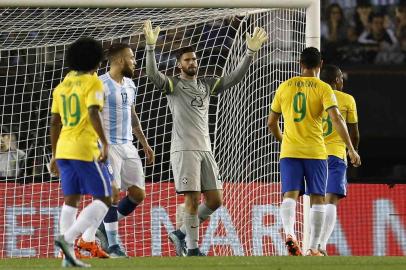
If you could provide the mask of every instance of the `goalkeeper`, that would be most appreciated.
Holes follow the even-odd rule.
[[[228,75],[218,78],[198,78],[198,62],[194,48],[190,46],[179,49],[177,53],[177,67],[180,71],[180,75],[176,77],[166,76],[158,71],[154,52],[155,46],[160,30],[159,26],[153,29],[149,20],[144,23],[144,31],[146,42],[146,72],[149,79],[166,95],[173,118],[173,123],[170,158],[177,192],[185,195],[185,206],[184,223],[180,229],[170,233],[169,238],[175,246],[177,256],[206,256],[198,249],[199,233],[199,224],[205,221],[217,209],[222,205],[222,184],[219,170],[211,150],[208,123],[209,100],[211,95],[217,95],[239,83],[247,72],[254,55],[268,38],[266,32],[261,28],[256,27],[252,36],[247,33],[247,52],[234,71]],[[203,193],[205,202],[200,204],[201,193]]]

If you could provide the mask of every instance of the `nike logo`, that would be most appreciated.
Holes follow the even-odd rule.
[[[191,226],[191,228],[198,228],[200,226]]]

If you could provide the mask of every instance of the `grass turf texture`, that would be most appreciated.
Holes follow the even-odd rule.
[[[319,269],[328,270],[350,270],[389,269],[393,270],[402,269],[406,269],[406,257],[303,257],[208,257],[190,258],[164,257],[148,257],[144,258],[118,259],[92,259],[84,261],[92,264],[92,269],[107,269],[111,270],[124,269],[138,269],[153,270],[157,269],[170,270],[179,270],[183,269],[192,270],[254,270],[258,269],[277,270],[315,270]],[[0,269],[4,270],[25,269],[39,269],[44,270],[57,269],[61,269],[61,259],[0,259]]]

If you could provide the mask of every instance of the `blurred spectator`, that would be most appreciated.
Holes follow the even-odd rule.
[[[370,30],[365,31],[361,34],[359,38],[359,42],[365,45],[367,45],[372,53],[375,52],[375,63],[386,64],[393,63],[397,61],[396,56],[398,49],[398,42],[395,35],[391,29],[385,28],[384,24],[385,16],[381,13],[372,13],[370,16]]]
[[[354,15],[353,22],[352,24],[354,25],[357,35],[359,35],[364,32],[364,31],[369,30],[369,17],[373,10],[372,5],[368,2],[370,1],[359,1],[359,3],[356,8]]]
[[[338,43],[344,41],[346,37],[347,25],[344,16],[342,8],[337,4],[330,4],[327,9],[327,16],[326,21],[323,21],[321,25],[321,36],[328,42]]]
[[[337,49],[337,54],[340,58],[338,59],[337,64],[358,64],[372,62],[374,55],[372,55],[372,60],[368,51],[358,40],[358,36],[355,27],[349,27],[347,30],[347,37],[345,42],[342,46]]]
[[[17,149],[16,144],[16,136],[9,131],[3,126],[0,136],[0,177],[3,178],[16,177],[21,176],[23,171],[22,169],[24,166],[26,155],[24,151]]]
[[[405,36],[406,36],[406,4],[404,4],[396,7],[395,11],[396,15],[396,21],[395,26],[396,24],[395,30],[396,36],[399,40]]]
[[[379,50],[393,49],[397,44],[397,40],[392,30],[388,29],[384,27],[384,18],[385,16],[381,13],[371,13],[369,20],[370,26],[370,30],[366,30],[360,35],[359,40],[360,43],[365,44],[377,45]]]

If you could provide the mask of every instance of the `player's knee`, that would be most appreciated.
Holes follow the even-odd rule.
[[[128,189],[128,195],[131,199],[133,201],[139,204],[145,199],[146,195],[145,190],[140,189],[140,188],[135,187],[133,188]]]
[[[112,203],[112,197],[110,196],[108,197],[102,197],[94,198],[100,200],[102,202],[109,208],[111,207]]]
[[[326,193],[325,202],[327,204],[332,204],[337,205],[340,198],[338,195],[330,193],[328,193],[327,195]]]
[[[325,204],[325,197],[321,195],[316,194],[312,194],[311,193],[310,198],[311,205],[316,204]]]
[[[185,209],[188,213],[192,214],[197,213],[197,210],[200,203],[200,197],[194,196],[193,195],[189,196],[186,193],[185,195]]]
[[[64,204],[72,207],[77,208],[79,207],[80,197],[80,195],[68,195],[70,196],[65,196],[64,199]]]

